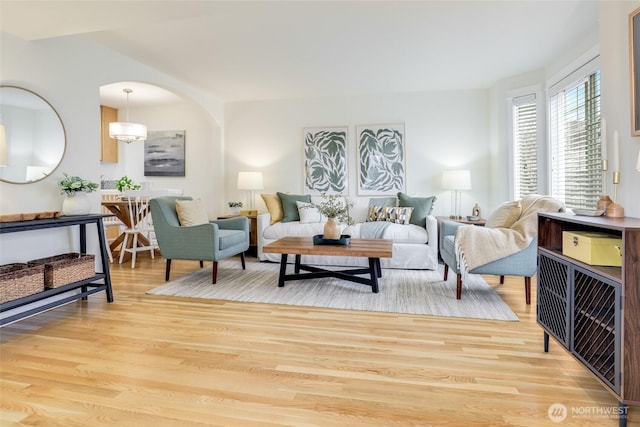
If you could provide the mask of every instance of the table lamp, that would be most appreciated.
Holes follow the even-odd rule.
[[[257,215],[257,210],[253,208],[254,198],[254,191],[263,189],[263,176],[261,172],[239,172],[238,177],[237,188],[240,190],[248,190],[250,193],[249,210],[245,210],[241,211],[241,214],[247,216],[252,216]]]
[[[451,170],[449,171],[444,171],[442,177],[442,187],[445,189],[451,190],[452,194],[453,214],[449,216],[452,219],[461,219],[460,212],[460,203],[461,191],[471,189],[470,170]]]

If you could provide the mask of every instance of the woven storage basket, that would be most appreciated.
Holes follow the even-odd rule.
[[[45,258],[29,261],[29,266],[44,264],[44,286],[47,288],[55,288],[95,276],[95,255],[91,254],[68,253]]]
[[[29,266],[25,263],[15,263],[0,266],[0,303],[6,302],[44,291],[44,265]]]

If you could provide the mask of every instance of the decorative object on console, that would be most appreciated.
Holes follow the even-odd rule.
[[[304,128],[304,178],[305,194],[343,194],[347,192],[348,179],[347,160],[347,127],[329,127],[325,128]]]
[[[134,141],[146,140],[147,136],[147,129],[145,125],[136,123],[131,123],[129,120],[129,95],[132,91],[132,89],[124,88],[123,91],[126,95],[126,122],[113,122],[109,124],[109,135],[110,137],[126,143],[130,143]]]
[[[91,205],[86,193],[95,191],[99,188],[98,184],[81,178],[77,176],[70,176],[64,172],[64,179],[59,182],[61,190],[60,194],[64,194],[65,198],[63,202],[62,211],[62,215],[77,215],[88,214],[91,209]]]
[[[257,210],[254,210],[254,191],[263,189],[263,176],[261,172],[238,172],[237,188],[240,190],[248,190],[250,194],[249,205],[250,210],[242,213],[246,216],[257,215]]]
[[[450,170],[448,171],[444,171],[442,177],[442,187],[445,189],[451,190],[452,196],[453,213],[451,214],[450,218],[455,219],[461,219],[460,210],[460,205],[461,191],[471,189],[471,185],[470,170]]]
[[[609,217],[624,217],[624,207],[617,203],[617,186],[620,182],[620,168],[619,145],[619,140],[618,131],[616,130],[613,134],[613,176],[614,194],[613,203],[608,204],[605,211],[605,215]]]
[[[607,139],[606,122],[605,118],[601,118],[601,144],[602,178],[602,187],[603,194],[599,200],[597,204],[597,210],[606,210],[607,206],[613,202],[607,194],[607,186],[606,182],[608,167]]]
[[[385,124],[381,125],[360,125],[356,127],[358,156],[358,195],[380,195],[385,194],[394,195],[399,191],[404,191],[405,183],[405,155],[406,145],[404,135],[404,124]]]
[[[165,131],[149,131],[148,137],[144,143],[144,176],[185,176],[185,146],[186,130],[167,130]]]

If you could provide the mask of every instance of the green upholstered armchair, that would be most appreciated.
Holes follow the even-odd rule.
[[[504,284],[504,275],[524,277],[526,305],[531,303],[531,278],[537,271],[538,212],[564,212],[564,204],[550,196],[530,195],[517,201],[504,203],[495,210],[487,221],[486,227],[459,224],[452,221],[443,221],[440,228],[439,237],[440,254],[444,262],[444,281],[448,279],[449,268],[456,274],[456,298],[461,299],[464,274],[487,274],[500,276],[500,283]]]
[[[240,253],[242,268],[245,269],[244,253],[249,247],[249,220],[245,217],[241,217],[212,221],[206,224],[191,226],[180,226],[176,209],[176,200],[191,200],[191,197],[179,196],[165,196],[151,199],[150,208],[158,245],[162,255],[166,260],[166,267],[165,280],[169,281],[171,263],[172,259],[191,260],[198,260],[203,268],[203,261],[213,261],[212,284],[216,284],[218,261]]]

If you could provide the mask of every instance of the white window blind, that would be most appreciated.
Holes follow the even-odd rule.
[[[569,85],[559,89],[557,84],[550,93],[549,108],[550,149],[551,155],[551,185],[552,195],[565,203],[567,207],[594,209],[602,191],[602,181],[600,139],[600,70],[589,71],[577,80],[573,75]]]
[[[528,95],[519,97],[513,99],[513,119],[514,187],[515,198],[518,199],[524,196],[538,193],[538,182],[537,175],[538,171],[537,152],[537,108],[535,95]]]

